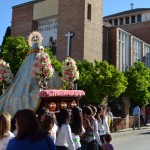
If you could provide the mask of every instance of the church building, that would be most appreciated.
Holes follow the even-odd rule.
[[[149,44],[150,44],[150,12],[150,8],[137,8],[133,9],[133,5],[131,2],[131,6],[132,6],[130,10],[125,11],[114,14],[107,16],[104,17],[104,21],[107,22],[108,22],[113,26],[119,27],[128,32],[132,34],[138,38],[139,38]]]
[[[46,47],[52,47],[52,46],[56,47],[56,58],[62,62],[67,56],[70,56],[76,60],[82,60],[86,59],[92,62],[95,60],[102,61],[102,43],[103,13],[102,15],[103,1],[101,0],[77,0],[73,1],[67,0],[35,0],[29,2],[18,5],[13,7],[12,18],[12,27],[11,36],[23,36],[27,38],[29,34],[33,31],[38,31],[42,34],[43,38],[43,46]]]
[[[138,8],[125,11],[107,16],[103,17],[103,0],[77,0],[73,1],[67,0],[36,0],[18,5],[13,7],[12,18],[12,25],[11,32],[12,36],[17,36],[21,35],[27,38],[29,34],[33,31],[38,31],[42,34],[43,38],[43,47],[55,47],[53,52],[58,60],[62,61],[68,56],[70,56],[76,60],[82,60],[86,59],[92,62],[95,60],[101,61],[106,60],[120,70],[124,72],[127,69],[136,61],[141,61],[145,63],[147,67],[150,67],[150,37],[149,39],[150,31],[150,8]]]
[[[123,72],[130,67],[133,63],[138,61],[143,62],[144,62],[146,66],[150,68],[150,8],[139,8],[133,9],[133,4],[131,4],[131,10],[129,10],[110,15],[103,18],[104,22],[103,35],[103,59],[107,60],[110,64],[112,64],[121,71],[123,71]]]

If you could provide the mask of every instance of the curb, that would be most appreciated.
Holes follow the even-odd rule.
[[[126,130],[121,130],[117,132],[114,132],[110,133],[112,137],[118,137],[128,135],[140,133],[144,132],[148,130],[150,130],[150,126],[145,126],[147,127],[141,127],[141,128],[139,131],[138,129],[134,130],[132,128],[124,129]]]

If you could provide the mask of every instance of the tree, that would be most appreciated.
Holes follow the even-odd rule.
[[[4,44],[5,46],[6,41],[6,38],[11,36],[11,27],[9,25],[6,30],[5,36],[3,37],[2,46],[1,44],[2,48]]]
[[[24,37],[20,36],[18,37],[10,37],[6,38],[6,41],[4,46],[3,47],[2,57],[6,62],[10,64],[11,69],[14,75],[15,77],[15,75],[19,69],[25,58],[30,48]],[[49,54],[51,59],[52,65],[55,69],[58,74],[61,75],[61,69],[62,65],[58,60],[54,59],[54,57],[50,49],[48,48],[46,48],[43,50]]]
[[[102,61],[102,62],[95,61],[94,64],[89,62],[86,60],[82,61],[84,62],[77,62],[77,64],[80,74],[80,78],[78,82],[78,85],[79,89],[83,89],[84,90],[86,94],[84,98],[84,103],[100,104],[106,96],[108,98],[114,97],[116,98],[118,97],[125,91],[127,84],[127,80],[123,73],[116,69],[115,68],[113,65],[109,65],[106,61]]]
[[[130,101],[134,104],[136,104],[141,105],[141,106],[150,102],[150,69],[145,66],[144,63],[140,62],[136,62],[135,64],[134,62],[134,65],[130,67],[129,71],[126,71],[125,76],[126,76],[128,81],[128,85],[126,91],[127,95],[130,97]]]
[[[13,74],[15,75],[20,67],[25,58],[28,51],[29,51],[29,47],[24,37],[18,36],[20,37],[7,37],[6,40],[5,45],[3,45],[2,59],[3,59],[8,63],[9,63]]]

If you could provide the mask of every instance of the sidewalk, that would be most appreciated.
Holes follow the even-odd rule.
[[[132,128],[122,129],[124,130],[118,130],[120,131],[109,133],[113,136],[111,137],[117,137],[126,135],[135,134],[147,131],[150,131],[150,124],[147,124],[147,126],[144,126],[140,128],[140,130],[137,129],[137,127],[134,131]]]

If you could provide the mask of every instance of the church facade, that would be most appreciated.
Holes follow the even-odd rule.
[[[127,69],[137,61],[144,62],[147,67],[150,68],[150,16],[150,8],[135,8],[137,9],[133,9],[106,16],[103,19],[105,23],[104,25],[103,32],[103,59],[107,60],[110,64],[112,64],[121,71],[123,71],[123,72]]]
[[[32,1],[18,5],[13,7],[12,20],[12,29],[11,36],[23,36],[27,38],[29,34],[33,31],[37,30],[42,34],[43,38],[43,47],[49,47],[53,46],[57,47],[56,50],[56,58],[62,62],[67,56],[71,56],[76,60],[82,60],[86,59],[92,62],[95,60],[102,61],[102,42],[103,14],[102,15],[103,1],[101,0],[78,0],[74,1],[66,0],[36,0]]]
[[[68,56],[70,56],[76,60],[82,60],[86,59],[92,62],[95,60],[101,61],[106,60],[111,64],[112,64],[121,71],[124,71],[131,66],[134,62],[139,61],[143,61],[147,67],[150,67],[150,45],[149,36],[150,12],[150,8],[135,9],[126,11],[108,16],[103,18],[103,0],[78,0],[74,1],[66,0],[36,0],[21,4],[13,7],[12,20],[12,36],[17,36],[21,35],[27,38],[30,33],[37,30],[41,33],[44,39],[43,42],[43,46],[48,47],[56,47],[54,54],[58,60],[62,61]]]

